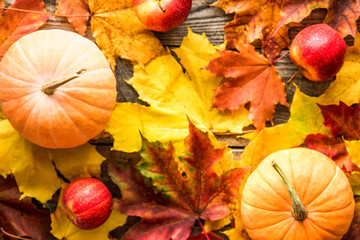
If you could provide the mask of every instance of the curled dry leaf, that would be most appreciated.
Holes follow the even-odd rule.
[[[234,19],[225,26],[225,38],[231,44],[231,40],[237,40],[243,43],[252,43],[259,38],[262,42],[262,49],[265,55],[269,57],[270,61],[273,62],[282,49],[288,47],[289,43],[289,38],[288,31],[290,27],[301,26],[300,22],[311,13],[312,10],[319,8],[324,8],[328,9],[328,15],[324,21],[341,33],[344,38],[347,35],[355,36],[356,28],[356,21],[360,15],[360,5],[358,1],[348,0],[341,1],[335,0],[307,0],[303,1],[289,0],[272,1],[260,0],[251,1],[249,0],[219,0],[212,5],[222,8],[227,13],[235,13]]]

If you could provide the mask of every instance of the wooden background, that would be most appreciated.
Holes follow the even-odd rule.
[[[176,48],[180,46],[182,40],[188,33],[187,28],[190,27],[193,32],[200,34],[205,33],[210,42],[215,45],[219,45],[223,43],[224,39],[224,32],[223,28],[225,24],[232,20],[233,14],[226,15],[220,8],[209,6],[217,0],[193,0],[191,11],[187,19],[182,25],[171,31],[162,33],[154,33],[164,45],[170,48]],[[117,101],[127,101],[134,102],[138,101],[136,92],[125,82],[132,77],[132,65],[128,60],[117,59],[116,73],[118,96]],[[300,73],[292,83],[286,85],[287,99],[290,106],[295,89],[294,82],[300,89],[300,90],[310,96],[319,96],[329,85],[333,79],[319,83],[315,83],[307,80]],[[137,158],[137,155],[111,151],[112,142],[110,138],[103,138],[91,141],[104,156],[108,159],[125,160]],[[274,65],[277,69],[280,75],[285,83],[297,71],[297,67],[290,61],[289,54]],[[240,160],[244,148],[248,142],[246,139],[239,138],[236,136],[223,136],[217,136],[219,140],[228,142],[233,151],[235,159]],[[60,17],[51,17],[45,25],[40,29],[51,29],[56,28],[71,31],[76,31],[68,22],[66,18]],[[274,124],[286,123],[290,115],[288,108],[281,106],[277,106],[275,115]],[[312,18],[311,23],[320,23],[325,18],[327,11],[324,9],[314,11]],[[127,225],[116,230],[113,234],[117,237],[121,236],[137,219],[135,218],[130,218]],[[45,0],[48,13],[55,13],[56,7],[56,0]],[[293,38],[302,28],[293,28],[289,30],[290,42]],[[85,36],[94,41],[89,25]],[[346,37],[345,39],[348,45],[352,45],[354,41],[352,37]],[[310,21],[308,17],[301,22],[305,25]],[[255,43],[256,48],[260,51],[260,47],[259,43]],[[13,0],[6,0],[8,6]],[[281,55],[287,51],[284,49]],[[115,193],[116,196],[121,193]]]

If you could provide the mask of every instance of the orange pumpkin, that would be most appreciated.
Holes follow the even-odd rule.
[[[41,146],[49,148],[70,148],[83,144],[100,133],[104,128],[112,113],[116,100],[116,80],[107,60],[102,53],[94,43],[78,34],[62,30],[41,30],[25,36],[12,45],[5,55],[0,63],[0,101],[3,112],[14,128],[30,141]]]
[[[282,150],[271,154],[263,160],[249,177],[243,189],[241,205],[241,215],[246,229],[251,239],[256,240],[315,240],[322,239],[326,240],[341,239],[348,229],[353,217],[355,204],[351,187],[347,178],[341,169],[335,165],[332,160],[317,151],[303,148],[294,148],[296,149]]]

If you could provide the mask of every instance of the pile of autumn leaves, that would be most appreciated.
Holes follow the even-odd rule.
[[[224,28],[229,46],[213,46],[204,35],[195,34],[190,30],[179,48],[173,50],[181,62],[174,59],[149,30],[141,26],[131,8],[131,1],[108,1],[92,0],[66,1],[62,0],[57,10],[59,14],[83,14],[83,18],[68,18],[78,32],[84,36],[87,22],[91,17],[91,30],[97,44],[114,68],[116,58],[120,57],[134,61],[134,75],[128,82],[132,85],[146,105],[125,102],[117,104],[112,117],[105,130],[113,136],[114,142],[113,151],[140,152],[141,160],[135,166],[106,161],[106,166],[113,181],[120,187],[123,197],[114,204],[115,209],[106,223],[98,229],[87,231],[78,229],[70,223],[59,206],[51,214],[51,233],[58,239],[105,239],[110,231],[125,224],[127,215],[139,216],[143,219],[126,233],[123,239],[134,239],[134,234],[138,237],[143,233],[147,238],[150,232],[160,239],[168,239],[174,233],[180,233],[177,239],[187,239],[196,221],[207,220],[204,227],[209,237],[215,238],[210,231],[219,230],[233,221],[236,228],[223,232],[231,239],[247,239],[236,204],[229,209],[228,203],[233,203],[245,173],[272,152],[297,146],[305,146],[322,152],[331,158],[347,173],[355,195],[359,196],[360,186],[360,136],[359,132],[360,64],[360,36],[356,36],[354,46],[348,48],[345,64],[330,87],[319,97],[309,97],[296,88],[290,111],[291,115],[288,122],[269,128],[264,128],[266,122],[273,119],[276,103],[287,106],[285,87],[273,64],[275,58],[288,44],[287,31],[303,18],[294,19],[294,15],[306,17],[311,11],[312,1],[305,1],[302,6],[297,6],[299,14],[290,15],[291,10],[285,1],[277,8],[268,4],[262,5],[262,1],[218,1],[215,5],[224,9],[228,13],[235,12],[237,17]],[[90,143],[69,150],[52,150],[39,147],[28,142],[12,128],[3,116],[0,123],[0,175],[13,175],[23,197],[32,197],[43,203],[48,202],[57,190],[65,188],[64,178],[70,181],[87,176],[100,177],[100,166],[105,160]],[[9,202],[19,197],[19,193],[13,192],[14,183],[9,176],[2,185],[10,187],[1,190],[10,194],[6,197],[0,198],[1,208],[17,226],[3,226],[8,231],[20,236],[30,236],[37,239],[49,239],[49,219],[33,207],[32,203],[25,198],[26,219],[15,219],[19,209],[9,209]],[[1,56],[21,32],[14,23],[14,18],[33,27],[29,30],[34,31],[48,19],[48,15],[22,15],[18,12],[5,11],[0,22],[10,27],[0,29],[3,44],[0,48]],[[320,7],[329,8],[329,14],[326,21],[345,35],[350,34],[355,36],[356,17],[348,17],[348,5],[326,0],[327,4],[318,3]],[[231,151],[225,144],[217,142],[212,133],[242,133],[243,128],[252,124],[259,130],[246,136],[251,140],[239,162],[232,159]],[[37,0],[27,1],[16,0],[12,6],[18,8],[33,6],[34,10],[45,11],[44,2]],[[256,52],[251,44],[256,39],[261,39],[263,55]],[[354,239],[357,227],[354,223],[345,239]],[[349,24],[351,30],[343,28],[347,24],[336,21],[340,13]],[[252,13],[251,21],[243,19],[246,13]],[[122,47],[115,48],[113,42],[123,42]],[[233,93],[227,92],[231,87],[238,90]],[[226,47],[236,48],[237,51],[227,51]],[[110,24],[112,39],[107,35]],[[128,48],[130,43],[138,47]],[[187,186],[181,189],[173,186]]]

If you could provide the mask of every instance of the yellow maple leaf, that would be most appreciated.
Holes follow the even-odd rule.
[[[27,140],[14,129],[12,127],[8,120],[1,120],[0,124],[0,175],[5,177],[9,174],[13,174],[22,194],[22,198],[27,196],[35,198],[41,202],[45,202],[52,198],[53,194],[61,187],[61,181],[57,174],[56,169],[60,171],[68,180],[73,180],[79,177],[94,176],[99,176],[101,171],[100,164],[105,160],[100,154],[96,152],[95,148],[89,144],[70,149],[61,149],[57,150],[44,148],[31,143]]]
[[[51,228],[52,228],[51,232],[55,237],[59,239],[74,240],[97,240],[102,239],[100,240],[108,239],[109,232],[119,226],[126,224],[127,215],[122,214],[118,211],[112,211],[107,221],[97,228],[89,230],[83,230],[75,226],[68,218],[62,209],[62,201],[59,201],[58,205],[54,213],[51,214]],[[59,198],[61,200],[62,191]],[[63,186],[63,190],[64,188],[67,186]]]
[[[168,53],[157,38],[155,36],[152,31],[146,28],[138,19],[132,7],[132,0],[89,0],[89,7],[92,14],[91,21],[91,29],[97,44],[107,58],[112,68],[114,69],[116,64],[116,58],[119,57],[131,60],[143,66],[154,57]]]
[[[263,129],[259,134],[249,135],[251,142],[245,149],[244,153],[241,156],[241,162],[242,166],[253,166],[259,163],[269,154],[279,150],[291,148],[302,144],[306,136],[311,133],[323,133],[328,134],[329,130],[324,126],[320,108],[317,106],[316,102],[317,98],[311,97],[304,94],[303,95],[297,87],[290,110],[291,114],[289,121],[286,123],[277,125],[273,127]]]
[[[182,140],[188,133],[188,124],[187,117],[202,131],[211,131],[215,133],[222,133],[226,132],[241,133],[243,128],[251,123],[248,119],[248,112],[244,107],[232,115],[230,111],[223,112],[211,106],[215,94],[214,90],[221,81],[221,78],[216,78],[208,71],[203,69],[208,63],[211,58],[217,57],[216,47],[209,43],[205,35],[198,35],[189,30],[188,36],[184,38],[180,48],[175,50],[176,53],[181,60],[181,65],[170,55],[163,55],[152,60],[143,68],[138,65],[134,65],[134,76],[128,81],[139,94],[141,99],[150,104],[150,107],[145,107],[138,104],[118,103],[106,130],[114,136],[114,150],[118,150],[130,152],[139,150],[141,146],[139,131],[150,141],[160,140],[165,143],[170,141],[174,142]],[[187,69],[185,74],[183,68]]]

